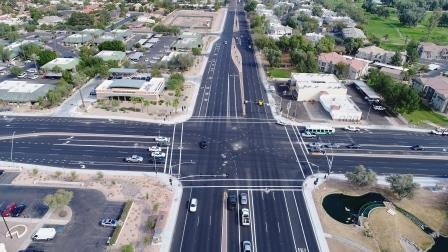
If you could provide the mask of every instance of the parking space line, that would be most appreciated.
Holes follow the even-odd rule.
[[[237,220],[238,226],[238,239],[239,243],[238,241],[239,247],[241,243],[241,235],[240,231],[241,225],[239,216],[238,217],[238,222]],[[240,212],[239,206],[239,202],[237,202],[237,210],[238,216]],[[239,191],[238,189],[236,190],[237,198],[239,198]]]
[[[256,232],[255,219],[254,208],[253,197],[253,193],[251,189],[249,192],[250,211],[250,218],[252,223],[251,225],[251,229],[252,245],[254,249],[254,252],[258,251],[257,250],[257,243]]]
[[[175,124],[173,128],[172,142],[171,151],[170,159],[169,164],[169,174],[172,174],[172,168],[171,166],[173,154],[174,145],[175,137],[176,125],[178,124]]]

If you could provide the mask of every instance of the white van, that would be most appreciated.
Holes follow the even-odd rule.
[[[56,230],[53,228],[40,228],[37,232],[33,234],[32,239],[36,241],[43,240],[50,240],[54,239],[54,238],[56,234]]]

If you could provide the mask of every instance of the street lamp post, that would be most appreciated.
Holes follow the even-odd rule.
[[[4,223],[8,231],[10,238],[11,239],[13,239],[13,237],[5,219],[3,216],[3,215],[0,214],[2,217]]]
[[[10,158],[11,161],[14,168],[13,153],[14,142],[15,130],[12,135],[11,141],[11,145]]]

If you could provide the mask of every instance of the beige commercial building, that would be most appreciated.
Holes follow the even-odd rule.
[[[296,96],[298,101],[319,101],[321,95],[325,94],[336,95],[347,95],[347,90],[340,82],[337,77],[333,74],[304,73],[291,73],[291,85],[295,86]]]
[[[130,79],[122,79],[104,80],[96,89],[97,99],[105,99],[116,98],[120,100],[129,100],[130,97],[140,97],[144,99],[153,100],[157,100],[163,92],[165,87],[165,78],[153,78],[149,81]]]

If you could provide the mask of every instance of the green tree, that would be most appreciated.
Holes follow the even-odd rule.
[[[375,184],[377,179],[376,174],[373,170],[369,169],[368,170],[362,165],[360,165],[355,168],[353,172],[346,172],[344,176],[348,179],[349,183],[356,187],[361,187],[370,186]]]
[[[314,5],[312,9],[312,15],[321,17],[323,13],[322,7],[317,5]]]
[[[316,45],[316,49],[318,52],[319,53],[328,53],[333,51],[334,50],[335,42],[334,38],[328,35],[325,35]]]
[[[4,62],[9,61],[11,58],[11,51],[7,49],[6,49],[2,46],[0,46],[0,59]]]
[[[132,244],[126,244],[128,245],[124,245],[121,250],[123,252],[134,252],[134,246],[133,248]]]
[[[401,2],[406,4],[400,4],[397,8],[397,12],[399,20],[403,25],[412,26],[416,26],[423,18],[425,14],[425,10],[422,8],[417,7],[414,2],[409,2],[405,3],[404,1]]]
[[[175,56],[167,63],[167,64],[170,69],[178,69],[182,71],[184,71],[188,69],[189,67],[193,66],[194,60],[192,55],[186,54],[179,54]]]
[[[24,72],[23,69],[15,66],[14,66],[10,69],[10,73],[14,76],[17,76],[23,73]]]
[[[201,54],[201,48],[197,48],[196,47],[192,48],[192,51],[193,55],[197,56]]]
[[[444,12],[440,18],[438,25],[439,26],[444,27],[448,27],[448,12]]]
[[[118,40],[111,40],[109,41],[105,41],[100,44],[99,43],[98,49],[101,51],[105,50],[118,51],[126,51],[126,47],[124,43],[122,41]]]
[[[362,40],[363,39],[357,38],[346,38],[343,43],[345,47],[346,53],[350,55],[354,55],[357,53],[358,49],[362,47],[364,44]]]
[[[162,76],[161,73],[160,69],[158,68],[153,67],[151,70],[151,77],[160,77]]]
[[[306,51],[302,49],[295,49],[290,53],[291,59],[291,61],[294,63],[296,71],[306,73],[313,73],[318,71],[319,67],[317,62],[317,58],[316,54],[312,51]]]
[[[67,20],[66,23],[67,25],[81,28],[85,28],[94,26],[95,22],[95,20],[94,16],[88,13],[78,12],[73,12]]]
[[[336,76],[340,79],[344,79],[348,78],[349,74],[349,65],[345,63],[341,62],[338,62],[334,67],[335,72]]]
[[[256,7],[258,3],[257,2],[253,0],[248,0],[250,1],[247,1],[244,7],[245,11],[247,12],[251,12],[255,11]]]
[[[29,43],[20,47],[20,49],[19,54],[22,59],[27,60],[31,59],[32,55],[38,55],[38,54],[42,49],[43,48],[34,43]]]
[[[433,29],[438,26],[443,13],[441,10],[436,10],[435,12],[434,10],[430,17],[426,25],[427,31],[427,37],[429,37],[432,33]]]
[[[45,49],[38,52],[37,56],[38,56],[37,62],[39,66],[43,66],[44,65],[52,60],[57,58],[57,53],[54,51]]]
[[[170,75],[170,77],[167,82],[167,89],[170,90],[174,90],[178,89],[183,90],[183,85],[185,81],[185,80],[182,74],[180,73],[174,73]]]
[[[53,194],[49,194],[44,197],[44,203],[51,209],[61,210],[63,208],[68,205],[71,201],[74,195],[72,191],[67,191],[63,189],[59,189]]]
[[[177,112],[178,107],[180,103],[179,99],[177,98],[175,98],[172,103],[172,106],[175,108],[175,112]]]
[[[393,175],[386,177],[386,181],[390,183],[390,188],[393,193],[397,195],[400,199],[405,198],[412,198],[414,195],[415,190],[419,187],[419,184],[414,182],[413,180],[413,176],[411,175]]]
[[[411,64],[416,63],[419,57],[418,48],[418,43],[419,42],[412,40],[406,45],[407,61],[407,62]]]
[[[398,51],[397,50],[391,59],[391,64],[397,66],[401,66],[402,64],[402,62],[401,53]]]
[[[281,62],[281,51],[277,49],[273,49],[267,48],[264,52],[271,67],[278,67]]]

